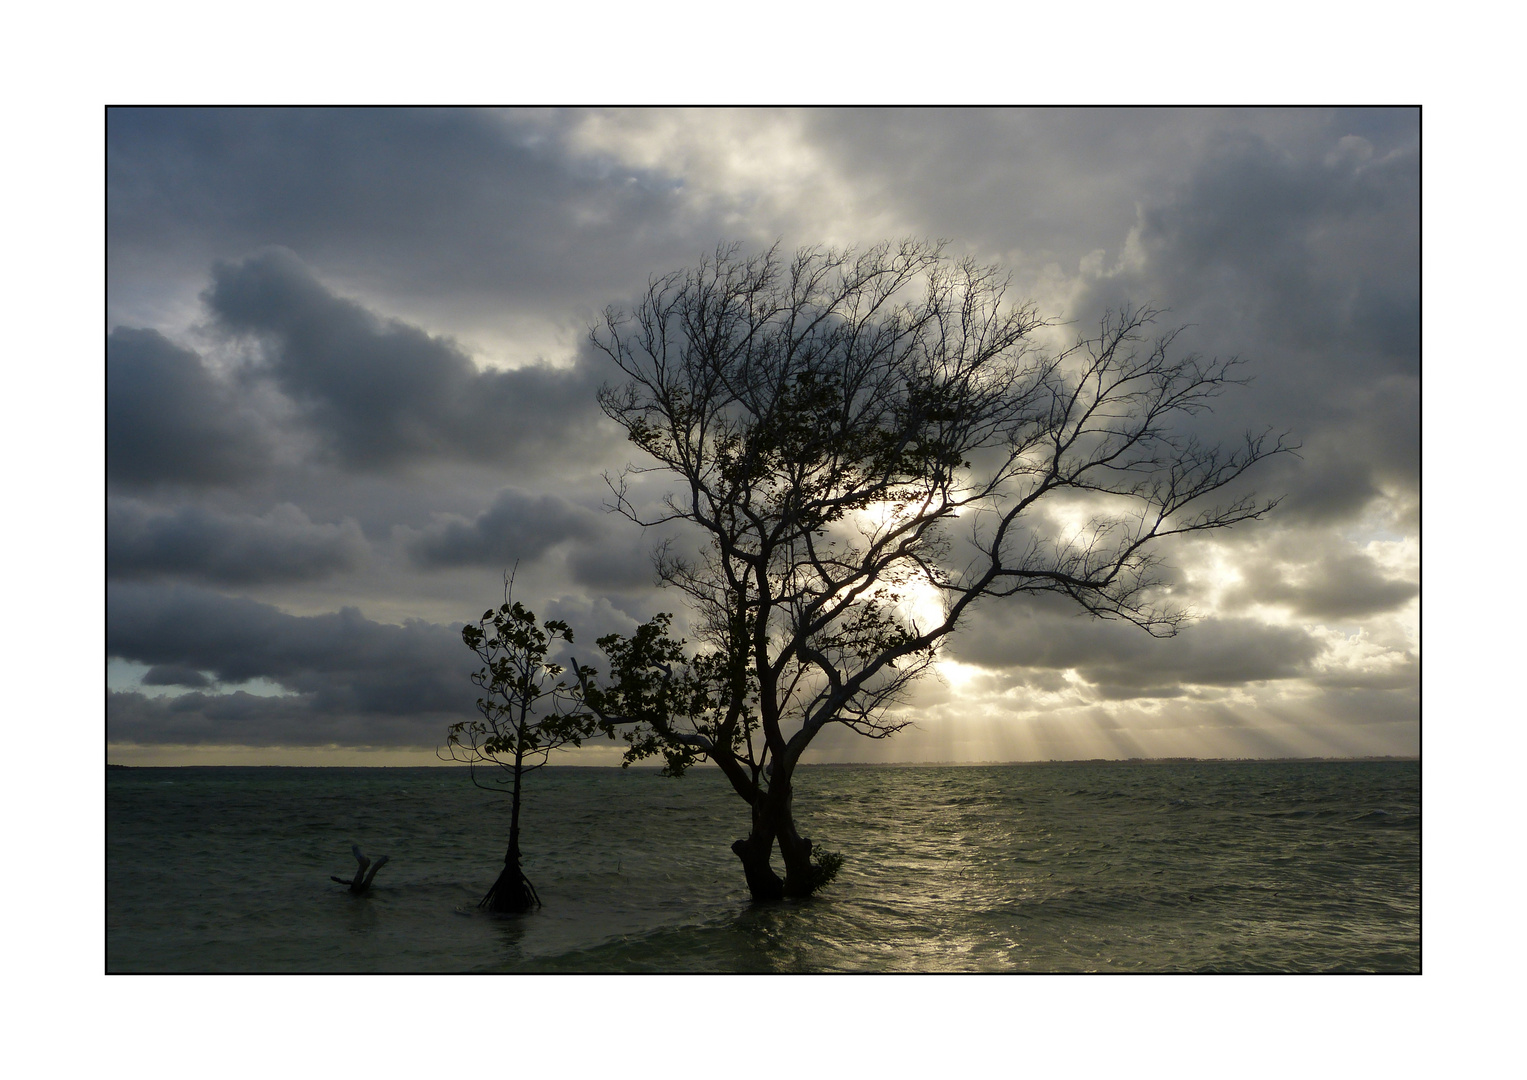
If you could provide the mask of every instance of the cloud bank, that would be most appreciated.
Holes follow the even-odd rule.
[[[683,604],[651,587],[653,535],[604,512],[606,484],[635,454],[594,404],[598,385],[619,376],[586,345],[587,322],[725,241],[866,244],[901,235],[947,237],[951,251],[1004,265],[1019,296],[1061,321],[1044,343],[1060,347],[1120,303],[1165,306],[1183,349],[1245,359],[1252,381],[1204,419],[1208,436],[1234,440],[1247,430],[1288,431],[1303,449],[1260,470],[1256,489],[1285,497],[1265,523],[1166,551],[1169,588],[1200,620],[1167,642],[1045,603],[982,607],[946,649],[945,682],[928,682],[910,707],[916,731],[884,744],[827,740],[813,753],[850,760],[885,754],[940,759],[1248,752],[1416,753],[1419,746],[1419,121],[1415,110],[109,110],[107,126],[107,407],[108,741],[141,746],[404,746],[428,749],[471,710],[470,659],[455,628],[496,600],[504,571],[517,564],[516,593],[544,616],[570,618],[582,642]],[[639,497],[656,500],[661,478],[643,477]]]

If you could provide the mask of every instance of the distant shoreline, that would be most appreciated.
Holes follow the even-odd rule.
[[[1208,758],[1178,757],[1113,759],[1103,758],[994,761],[848,762],[803,763],[798,768],[809,769],[863,768],[882,769],[933,767],[963,768],[1061,765],[1186,764],[1356,763],[1369,762],[1420,762],[1420,755],[1383,755],[1379,756],[1344,757]],[[129,765],[106,763],[107,770],[153,769],[434,769],[467,771],[466,766],[454,765],[429,766],[413,765],[385,765],[379,766],[333,765]],[[553,764],[548,768],[569,769],[617,769],[621,766],[600,765]],[[652,765],[629,766],[628,771],[659,771],[662,766]]]

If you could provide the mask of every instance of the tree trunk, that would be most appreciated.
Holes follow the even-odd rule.
[[[759,797],[753,807],[753,822],[749,837],[733,842],[732,849],[742,863],[748,886],[754,900],[770,902],[782,899],[784,895],[784,884],[770,865],[775,836],[767,808],[767,794]]]
[[[778,901],[786,897],[799,898],[810,895],[817,885],[817,875],[811,860],[812,840],[799,836],[793,820],[791,782],[777,769],[770,788],[760,797],[754,808],[752,831],[748,837],[734,842],[731,849],[741,860],[750,891],[755,901]],[[776,840],[785,864],[786,874],[782,881],[769,862]]]
[[[770,902],[784,899],[784,884],[769,864],[773,845],[772,838],[767,838],[755,832],[745,839],[739,839],[733,843],[732,850],[741,860],[748,886],[754,900]]]
[[[499,914],[521,913],[542,905],[534,887],[522,872],[519,844],[523,748],[516,753],[512,793],[511,834],[503,868],[495,882],[479,903],[478,908]]]
[[[790,772],[776,765],[768,796],[768,802],[786,871],[783,887],[786,896],[800,898],[810,895],[814,890],[816,883],[811,861],[812,840],[799,836],[793,818],[793,782]]]
[[[504,866],[494,884],[479,903],[478,908],[497,914],[514,914],[521,913],[542,905],[533,885],[523,873],[519,864],[518,852],[512,846],[506,857]]]
[[[781,852],[786,868],[786,876],[783,884],[785,895],[795,898],[809,896],[817,886],[816,875],[810,858],[812,850],[812,839],[798,836],[795,830],[793,820],[787,819],[786,825],[780,830],[779,840]]]

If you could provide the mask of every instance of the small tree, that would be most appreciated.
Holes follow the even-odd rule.
[[[473,781],[479,787],[511,795],[510,835],[502,871],[478,906],[495,913],[522,912],[542,903],[521,867],[520,822],[523,775],[546,764],[552,751],[566,745],[580,746],[581,740],[597,730],[590,715],[569,709],[565,683],[556,681],[565,669],[545,659],[555,640],[573,643],[572,631],[564,621],[550,620],[538,625],[536,615],[511,598],[512,575],[505,575],[504,602],[497,610],[486,611],[477,623],[463,626],[462,639],[484,664],[471,679],[485,693],[475,704],[483,719],[460,722],[449,727],[446,749],[449,759],[469,764]],[[495,767],[487,782],[479,779],[477,769],[481,764]]]
[[[1144,340],[1157,312],[1141,308],[1106,317],[1097,334],[1054,356],[1033,349],[1033,333],[1046,324],[1029,305],[1007,306],[1004,280],[994,269],[945,257],[938,246],[905,241],[864,251],[805,250],[786,263],[775,250],[745,258],[734,244],[687,271],[655,279],[633,312],[609,309],[590,337],[629,380],[600,392],[599,404],[653,463],[626,472],[668,472],[679,482],[662,513],[645,517],[628,494],[626,475],[611,483],[616,509],[644,525],[681,521],[696,526],[709,541],[695,559],[664,547],[657,553],[658,576],[690,602],[699,649],[672,638],[664,615],[630,635],[600,639],[611,671],[577,670],[584,698],[609,732],[625,731],[628,762],[661,753],[672,775],[705,758],[717,764],[751,811],[751,832],[733,845],[755,898],[810,894],[837,868],[798,833],[791,808],[795,766],[816,735],[832,723],[881,739],[906,725],[890,710],[974,604],[991,598],[1058,593],[1097,618],[1126,620],[1157,636],[1173,634],[1185,616],[1165,603],[1153,548],[1164,537],[1220,529],[1259,517],[1275,505],[1242,494],[1217,507],[1203,505],[1259,460],[1289,447],[1254,435],[1232,453],[1202,443],[1177,427],[1234,382],[1234,362],[1169,355],[1175,333]],[[1069,527],[1038,511],[1063,505]],[[776,843],[784,863],[783,881],[770,864]]]

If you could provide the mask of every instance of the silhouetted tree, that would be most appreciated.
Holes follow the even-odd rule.
[[[574,641],[568,624],[554,619],[538,625],[536,615],[511,598],[512,575],[506,575],[503,604],[496,610],[486,611],[477,623],[463,626],[462,640],[484,663],[471,679],[485,694],[475,702],[482,718],[450,726],[445,754],[452,760],[469,764],[476,786],[511,795],[510,835],[502,872],[477,906],[496,913],[522,912],[542,902],[521,867],[521,794],[524,775],[544,765],[553,750],[566,745],[580,746],[581,740],[598,730],[589,714],[571,709],[564,682],[556,681],[564,669],[546,658],[555,640]],[[477,776],[480,764],[495,767],[486,784]]]
[[[1185,616],[1164,604],[1153,545],[1164,537],[1221,529],[1262,516],[1275,504],[1236,494],[1220,506],[1203,505],[1260,459],[1289,449],[1282,440],[1250,435],[1233,452],[1202,443],[1177,427],[1235,382],[1234,361],[1170,356],[1175,332],[1145,339],[1158,313],[1145,308],[1110,314],[1095,333],[1056,355],[1037,350],[1031,338],[1045,323],[1031,306],[1005,303],[1006,281],[995,269],[946,257],[939,246],[908,241],[857,252],[809,249],[786,261],[774,250],[751,258],[728,246],[694,268],[654,280],[633,312],[609,309],[590,337],[629,380],[600,390],[599,404],[651,461],[611,481],[616,509],[645,526],[678,521],[697,526],[709,541],[694,559],[666,546],[657,553],[658,578],[686,596],[698,640],[693,647],[672,637],[666,614],[625,635],[600,639],[610,670],[577,669],[583,698],[609,732],[625,734],[627,763],[660,753],[673,776],[702,758],[715,762],[751,810],[751,832],[733,845],[755,898],[809,895],[839,864],[798,833],[791,809],[795,767],[815,736],[831,723],[883,739],[907,724],[888,710],[934,661],[938,647],[978,600],[1059,593],[1100,619],[1124,619],[1159,637],[1174,633]],[[629,474],[667,471],[679,482],[664,511],[645,516],[629,495]],[[1036,511],[1042,503],[1067,509],[1069,529]],[[776,844],[784,863],[783,881],[770,863]]]

